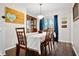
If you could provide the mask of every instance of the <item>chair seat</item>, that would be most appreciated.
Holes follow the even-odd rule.
[[[19,46],[26,48],[26,46],[24,45],[19,44],[21,45]]]

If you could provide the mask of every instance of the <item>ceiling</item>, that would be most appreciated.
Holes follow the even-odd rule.
[[[39,15],[40,13],[40,3],[11,3],[13,4],[9,3],[5,3],[7,4],[2,4],[6,6],[11,6],[11,5],[19,7],[24,9],[28,11],[26,12],[29,13],[33,15]],[[51,12],[52,11],[60,9],[65,9],[69,8],[74,4],[72,3],[42,3],[41,10],[42,10],[42,14],[46,14]]]
[[[50,13],[52,11],[59,9],[66,9],[71,7],[73,5],[70,3],[48,3],[46,4],[45,2],[43,5],[42,3],[41,9],[41,13],[44,14]],[[40,4],[25,4],[27,8],[27,12],[28,12],[34,15],[39,15],[40,13]]]

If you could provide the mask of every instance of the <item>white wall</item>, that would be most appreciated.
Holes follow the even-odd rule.
[[[52,17],[53,19],[54,15],[58,15],[58,24],[59,36],[59,41],[67,42],[71,42],[71,33],[70,35],[71,31],[71,8],[68,9],[67,7],[66,9],[62,9],[51,11],[52,12],[47,14],[44,16],[51,17]],[[62,22],[61,22],[63,17],[67,17],[67,28],[61,28]]]
[[[79,20],[78,20],[74,22],[73,19],[73,9],[72,9],[74,5],[73,3],[71,10],[71,40],[73,48],[77,56],[78,55],[79,57]]]
[[[79,18],[77,21],[73,22],[73,46],[77,55],[79,56]]]
[[[6,23],[4,19],[2,19],[2,16],[5,15],[5,5],[0,5],[0,54],[4,54],[4,53],[6,49],[12,48],[11,47],[14,47],[16,45],[16,41],[17,41],[16,33],[15,33],[15,29],[16,27],[25,27],[26,28],[26,25],[23,25],[27,23],[24,22],[24,24],[14,24],[14,23],[13,24],[12,23]],[[13,8],[13,9],[23,12],[26,15],[26,10],[23,10],[23,8],[20,7],[14,6],[13,5],[8,5],[8,7]],[[26,18],[25,18],[26,19]],[[26,20],[25,21],[26,21]]]
[[[5,51],[5,37],[4,24],[4,19],[2,19],[2,17],[4,14],[4,7],[2,6],[0,6],[0,55],[1,55],[5,54],[4,49]]]

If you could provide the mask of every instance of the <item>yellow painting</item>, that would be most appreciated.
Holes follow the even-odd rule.
[[[10,23],[23,24],[24,24],[24,13],[18,11],[7,7],[5,9],[5,13],[6,17],[5,22]]]

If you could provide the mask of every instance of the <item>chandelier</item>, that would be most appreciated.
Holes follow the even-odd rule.
[[[41,8],[42,4],[40,4],[40,15],[36,16],[40,19],[44,18],[44,15],[43,17],[41,10],[42,12]]]

